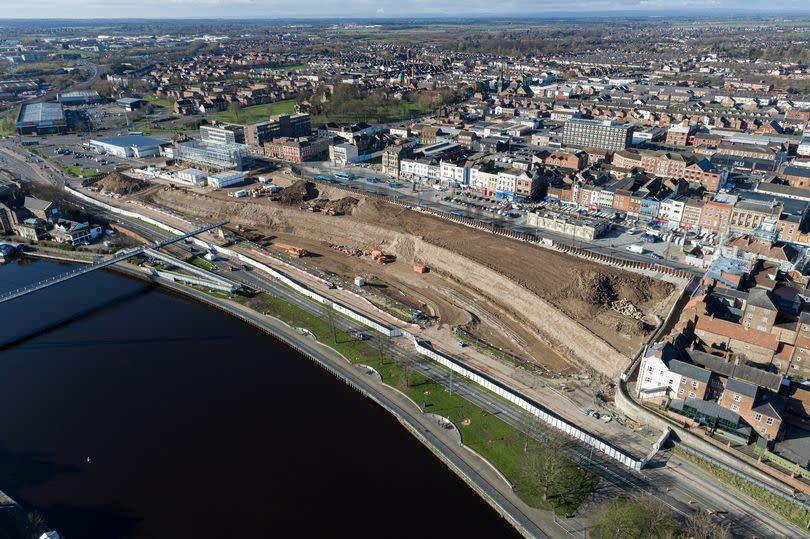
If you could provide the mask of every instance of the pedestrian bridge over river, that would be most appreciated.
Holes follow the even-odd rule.
[[[49,278],[8,292],[0,295],[0,303],[6,302],[86,274],[112,265],[149,251],[156,251],[167,246],[205,232],[228,224],[228,220],[204,226],[188,233],[173,237],[158,243],[126,250],[117,255]]]

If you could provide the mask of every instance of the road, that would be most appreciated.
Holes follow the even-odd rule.
[[[729,491],[724,485],[714,482],[690,463],[675,456],[658,456],[650,468],[637,473],[582,444],[573,441],[565,447],[568,454],[585,468],[602,478],[599,495],[603,497],[612,497],[617,495],[646,493],[656,497],[678,514],[685,515],[708,510],[726,512],[722,520],[730,525],[736,537],[796,537],[799,532],[778,517]],[[418,372],[441,384],[522,431],[527,430],[525,417],[521,410],[497,398],[479,386],[452,374],[415,353],[411,345],[402,339],[391,339],[369,331],[365,326],[343,317],[334,317],[337,328],[347,333],[361,331],[371,336],[371,347],[379,347],[379,339],[385,339],[384,346],[390,356],[399,361],[409,361]],[[221,259],[213,263],[231,279],[253,289],[269,293],[318,316],[323,316],[323,307],[257,270],[226,272],[225,265],[239,266],[238,262]],[[125,220],[125,224],[158,241],[167,238],[169,234],[144,224]],[[568,526],[574,534],[588,527],[588,519],[575,518],[559,522],[558,526]]]
[[[652,462],[652,467],[641,472],[631,471],[597,452],[573,441],[565,450],[584,467],[602,478],[600,490],[606,495],[647,493],[655,496],[679,514],[686,515],[699,511],[727,511],[722,520],[728,523],[737,537],[798,537],[803,533],[767,510],[733,492],[689,463],[675,456],[668,458],[658,457]],[[416,370],[456,392],[517,428],[525,431],[525,420],[520,410],[496,398],[479,386],[452,375],[418,355],[407,343],[400,343],[393,339],[385,343],[390,355],[396,359],[411,361]],[[255,270],[230,272],[227,277],[255,289],[265,291],[321,317],[322,307]],[[159,241],[166,239],[170,234],[141,222],[93,208],[94,213],[104,216],[113,221],[121,220],[128,226],[146,237]],[[337,326],[344,331],[368,331],[365,327],[343,317],[335,317]],[[586,528],[586,522],[579,522],[576,518],[557,525]],[[232,262],[221,260],[216,263],[221,268]],[[24,168],[30,166],[23,161],[12,166]],[[375,346],[379,338],[387,338],[374,335],[371,346]],[[178,248],[188,251],[189,247],[181,244]]]

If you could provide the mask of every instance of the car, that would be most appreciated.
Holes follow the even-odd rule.
[[[352,333],[355,338],[362,341],[368,340],[370,337],[366,334],[361,331],[357,330]]]

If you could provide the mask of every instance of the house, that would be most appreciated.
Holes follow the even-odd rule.
[[[43,200],[33,197],[26,196],[24,202],[23,207],[37,218],[47,222],[52,222],[59,218],[60,212],[58,208],[52,202]]]

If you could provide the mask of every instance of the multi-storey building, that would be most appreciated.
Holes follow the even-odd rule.
[[[576,118],[572,118],[565,122],[563,132],[563,145],[582,148],[593,148],[611,151],[622,151],[631,145],[634,126],[630,124],[624,124],[609,120],[591,120]]]

